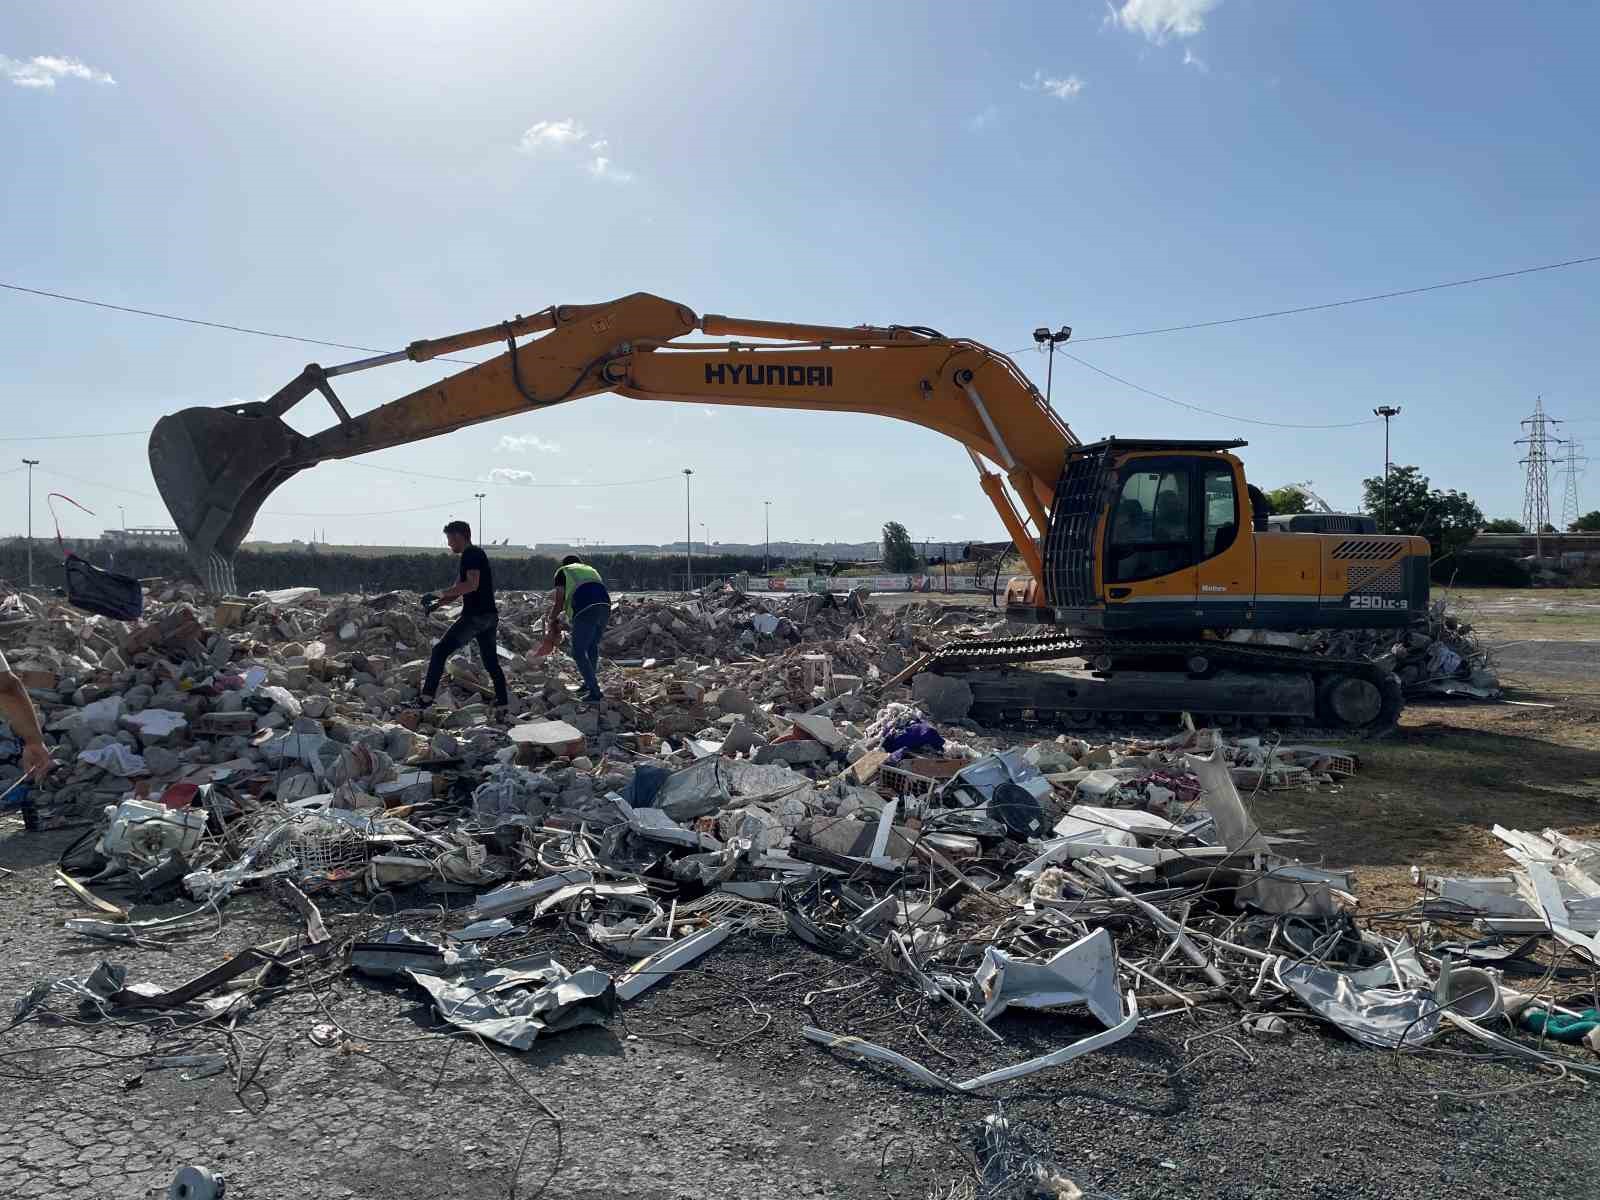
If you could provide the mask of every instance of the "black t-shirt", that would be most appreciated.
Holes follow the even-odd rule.
[[[486,551],[475,545],[469,545],[460,556],[458,581],[465,581],[470,570],[479,571],[478,588],[463,595],[462,616],[468,616],[496,612],[492,571]]]

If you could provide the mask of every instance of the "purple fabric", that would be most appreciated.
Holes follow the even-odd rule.
[[[937,729],[926,721],[917,720],[895,730],[885,737],[882,747],[887,751],[894,753],[905,751],[932,750],[937,752],[943,749],[945,741]]]

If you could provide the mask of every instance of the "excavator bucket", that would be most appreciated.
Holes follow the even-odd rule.
[[[160,419],[152,431],[148,449],[152,475],[186,546],[192,568],[209,591],[221,595],[236,593],[233,557],[269,494],[309,463],[298,457],[306,439],[259,405],[243,405],[227,408],[189,408]]]

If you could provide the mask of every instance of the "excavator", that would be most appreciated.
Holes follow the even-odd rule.
[[[1246,479],[1236,440],[1107,439],[1082,443],[1006,354],[923,326],[831,326],[706,315],[652,294],[635,293],[604,304],[564,305],[332,367],[313,364],[265,401],[188,409],[161,418],[148,441],[151,470],[203,584],[219,595],[235,591],[233,557],[269,494],[300,472],[330,459],[344,459],[606,392],[646,400],[872,414],[931,428],[961,443],[1029,574],[1007,585],[1006,613],[1028,633],[951,642],[921,663],[921,671],[959,677],[972,691],[975,717],[1073,727],[1104,721],[1158,720],[1184,711],[1225,725],[1306,724],[1371,733],[1393,726],[1401,706],[1399,683],[1381,663],[1311,654],[1280,634],[1323,629],[1404,628],[1428,611],[1429,546],[1420,536],[1379,535],[1370,516],[1304,513],[1289,527],[1269,527],[1266,500]],[[500,342],[505,352],[356,416],[348,411],[332,386],[342,376],[405,361],[419,363]],[[315,391],[329,403],[336,423],[308,437],[286,425],[283,415]],[[1044,669],[1037,664],[1080,659],[1079,669]]]

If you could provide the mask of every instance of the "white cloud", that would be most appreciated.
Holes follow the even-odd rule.
[[[496,447],[496,453],[525,453],[531,451],[553,454],[561,454],[561,446],[557,443],[546,441],[536,435],[502,435]]]
[[[1062,78],[1045,76],[1043,72],[1035,70],[1033,80],[1023,82],[1020,86],[1027,91],[1041,91],[1063,101],[1073,99],[1087,86],[1082,79],[1074,74]]]
[[[58,80],[68,78],[107,85],[115,85],[116,81],[107,73],[93,68],[74,58],[50,55],[39,55],[26,60],[15,59],[0,54],[0,74],[15,86],[48,90],[54,88]]]
[[[1193,67],[1202,74],[1209,74],[1210,70],[1209,64],[1205,60],[1194,54],[1191,50],[1186,48],[1182,61],[1184,65]]]
[[[1190,37],[1199,34],[1204,28],[1206,16],[1220,4],[1222,0],[1124,0],[1120,8],[1114,10],[1115,21],[1125,30],[1142,34],[1147,40],[1160,44],[1169,36]]]
[[[633,181],[634,176],[632,172],[619,167],[609,158],[603,155],[595,155],[585,166],[585,170],[595,177],[618,183],[628,183]]]
[[[964,125],[969,131],[980,132],[990,127],[998,120],[1000,113],[998,108],[992,104],[965,120]]]
[[[618,165],[614,157],[607,153],[610,144],[608,138],[593,135],[582,123],[571,117],[560,120],[541,120],[527,128],[520,139],[519,150],[524,153],[551,153],[563,155],[575,151],[585,151],[582,169],[593,177],[615,183],[629,183],[635,179],[634,173]]]
[[[524,152],[530,152],[545,148],[562,148],[574,145],[589,137],[588,131],[578,122],[570,118],[556,121],[540,120],[524,131],[519,148]]]
[[[529,485],[535,482],[536,477],[533,472],[510,468],[493,468],[484,478],[484,482],[523,485]]]

